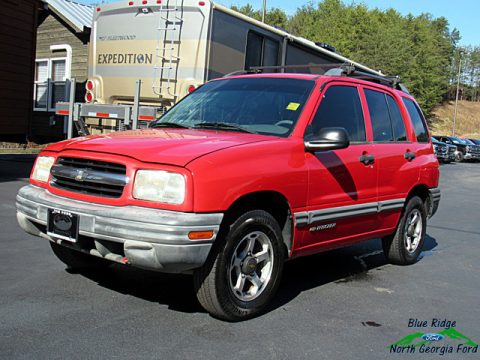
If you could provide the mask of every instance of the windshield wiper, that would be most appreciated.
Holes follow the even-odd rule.
[[[190,127],[176,123],[170,122],[159,122],[149,126],[152,128],[177,128],[190,129]]]
[[[194,125],[194,128],[200,128],[215,129],[230,130],[234,130],[243,132],[248,133],[258,133],[235,124],[219,122],[202,122]]]

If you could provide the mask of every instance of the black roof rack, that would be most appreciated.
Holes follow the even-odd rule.
[[[400,82],[400,78],[397,76],[387,76],[374,74],[358,69],[353,63],[328,63],[324,64],[312,64],[269,66],[254,66],[247,70],[236,71],[224,76],[243,75],[261,73],[267,70],[272,71],[294,69],[303,69],[318,68],[328,70],[322,75],[329,76],[346,76],[373,82],[388,86],[410,94],[407,88]]]

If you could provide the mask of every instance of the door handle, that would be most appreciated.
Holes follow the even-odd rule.
[[[407,151],[404,156],[405,159],[409,161],[412,161],[416,156],[414,152],[411,152]]]
[[[359,157],[359,161],[363,163],[365,165],[369,165],[374,163],[375,161],[375,157],[372,155],[368,155],[364,154]]]

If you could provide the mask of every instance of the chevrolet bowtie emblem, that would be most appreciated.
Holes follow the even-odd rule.
[[[81,182],[82,182],[87,178],[88,174],[86,171],[82,170],[77,170],[77,175],[76,173],[75,180]]]

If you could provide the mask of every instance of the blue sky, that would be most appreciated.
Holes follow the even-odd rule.
[[[405,15],[409,13],[416,15],[426,12],[431,13],[434,17],[438,17],[442,16],[448,19],[450,25],[450,29],[457,28],[460,32],[462,38],[460,42],[463,45],[480,45],[480,0],[372,0],[344,0],[345,3],[364,3],[370,8],[378,8],[382,9],[393,8]],[[267,0],[267,7],[277,7],[282,9],[290,15],[294,13],[297,8],[307,3],[309,0]],[[241,6],[249,3],[255,8],[260,8],[262,5],[262,0],[215,0],[220,3],[229,6],[234,5]],[[102,0],[78,0],[76,1],[87,3],[98,3]],[[107,0],[104,2],[111,2],[111,0]]]

